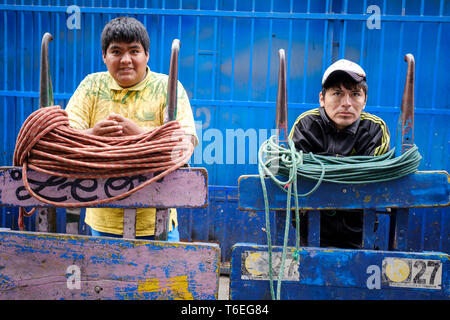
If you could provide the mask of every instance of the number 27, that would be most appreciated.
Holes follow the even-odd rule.
[[[426,284],[426,279],[421,278],[425,272],[427,267],[433,267],[429,280],[429,284],[432,285],[434,284],[435,277],[438,270],[441,264],[438,262],[433,261],[429,261],[426,263],[423,261],[419,260],[414,263],[414,268],[420,269],[418,273],[414,276],[413,282],[419,284]]]

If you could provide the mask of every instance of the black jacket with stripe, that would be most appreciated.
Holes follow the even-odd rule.
[[[315,154],[334,156],[375,155],[381,155],[390,150],[390,136],[388,128],[382,119],[366,112],[362,112],[360,117],[351,125],[342,130],[337,130],[334,124],[328,117],[323,106],[303,113],[296,119],[289,136],[295,144],[297,150],[302,150],[307,153],[311,152]]]

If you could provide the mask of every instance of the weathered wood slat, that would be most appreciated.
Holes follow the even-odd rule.
[[[220,249],[217,244],[161,242],[144,240],[129,240],[101,237],[24,232],[0,231],[0,300],[7,299],[115,299],[217,299],[220,255]]]
[[[317,191],[307,197],[299,197],[299,205],[304,209],[310,210],[317,209],[367,209],[391,207],[407,208],[414,207],[442,207],[450,205],[450,175],[445,171],[420,171],[399,179],[387,182],[362,184],[358,185],[349,185],[329,183],[322,183]],[[256,175],[241,176],[238,183],[239,193],[239,209],[244,210],[265,210],[260,178]],[[286,210],[286,193],[273,183],[269,177],[265,179],[271,210]],[[302,179],[298,181],[299,194],[304,193],[312,189],[316,182]]]
[[[374,227],[376,219],[376,210],[372,209],[366,209],[363,213],[364,220],[363,221],[363,231],[362,244],[364,249],[371,249],[375,246],[374,245],[376,237],[376,233],[374,231]]]
[[[308,227],[308,246],[319,247],[320,245],[320,211],[315,210],[311,210],[313,211],[308,212],[308,221],[307,219]]]
[[[166,208],[198,208],[207,206],[207,171],[203,168],[181,168],[168,175],[126,198],[121,200],[98,205],[98,207],[117,207],[124,208],[129,207],[136,208],[143,207]],[[52,176],[29,170],[28,174],[31,188],[39,195],[47,199],[61,203],[70,203],[79,202],[81,207],[86,207],[83,203],[90,201],[109,198],[123,193],[152,178],[153,174],[138,175],[124,178],[90,179],[71,179]],[[52,207],[45,203],[41,202],[29,195],[22,182],[22,169],[18,167],[2,167],[0,171],[0,206]]]
[[[134,208],[126,208],[124,209],[123,226],[123,238],[128,239],[135,239],[136,237],[136,209]]]
[[[166,241],[168,240],[169,224],[169,219],[170,209],[156,209],[155,234],[155,240]]]
[[[450,256],[444,253],[436,252],[399,252],[326,248],[301,247],[299,251],[299,260],[295,261],[292,254],[296,249],[288,246],[281,292],[281,299],[299,300],[304,299],[354,299],[358,300],[379,299],[450,299]],[[230,280],[230,299],[235,300],[249,299],[254,300],[271,299],[268,270],[268,257],[267,246],[243,244],[237,244],[233,247]],[[281,255],[282,247],[273,247],[273,263],[274,285],[276,290],[278,274],[281,263]]]

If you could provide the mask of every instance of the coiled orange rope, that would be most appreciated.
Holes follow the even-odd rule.
[[[83,203],[83,206],[94,206],[122,199],[156,181],[184,165],[189,159],[193,152],[193,146],[177,121],[170,121],[161,126],[138,135],[115,137],[106,137],[87,134],[70,127],[67,113],[58,106],[52,106],[39,109],[31,114],[25,121],[18,135],[13,160],[13,166],[22,166],[22,179],[25,187],[30,194],[41,202],[60,207],[79,207],[80,203],[61,203],[48,200],[36,194],[29,185],[27,174],[27,169],[33,170],[55,176],[71,178],[87,178],[120,177],[148,173],[157,173],[156,175],[133,189],[114,197]],[[19,228],[24,230],[23,216],[30,216],[35,212],[35,208],[28,213],[22,206],[19,210]]]

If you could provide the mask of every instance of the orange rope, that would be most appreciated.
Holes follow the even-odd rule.
[[[48,200],[36,194],[31,188],[28,181],[27,170],[30,169],[50,175],[69,178],[92,178],[121,177],[133,175],[159,172],[154,177],[131,190],[114,197],[83,203],[83,206],[94,206],[122,199],[169,174],[184,165],[189,159],[193,152],[193,146],[177,121],[168,122],[161,126],[138,135],[115,137],[106,137],[87,134],[70,127],[66,111],[57,106],[53,106],[39,109],[31,114],[24,122],[17,138],[12,165],[22,167],[22,179],[25,187],[30,194],[40,201],[58,207],[79,207],[81,203],[61,203]],[[24,231],[23,216],[30,216],[35,212],[35,208],[28,213],[22,206],[19,210],[19,229]]]

